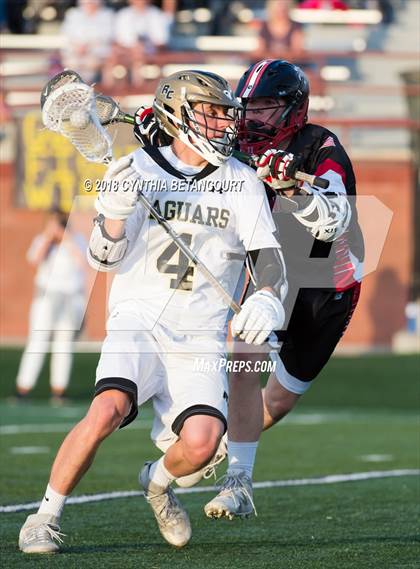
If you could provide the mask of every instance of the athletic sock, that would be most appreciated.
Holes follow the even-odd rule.
[[[161,487],[166,488],[177,478],[169,472],[164,465],[164,455],[158,461],[154,462],[150,468],[149,472],[149,476],[150,480],[156,484]]]
[[[67,496],[62,495],[57,492],[48,484],[46,491],[38,511],[39,514],[50,514],[60,518],[62,511],[64,507]]]
[[[253,470],[258,443],[259,442],[235,442],[228,440],[227,444],[229,461],[228,468],[229,473],[245,472],[252,479]]]

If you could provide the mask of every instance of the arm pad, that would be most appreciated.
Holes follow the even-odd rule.
[[[125,234],[118,239],[111,238],[104,228],[104,216],[100,215],[94,219],[94,227],[90,237],[89,246],[87,253],[87,259],[90,266],[95,269],[104,272],[108,272],[118,267],[121,263],[127,250],[128,242],[127,238]]]
[[[292,213],[295,217],[316,239],[326,242],[332,242],[342,235],[348,228],[351,217],[351,209],[350,204],[345,194],[337,194],[329,192],[326,194],[314,190],[312,193],[312,198],[309,203],[304,209]]]
[[[282,302],[286,296],[288,288],[286,276],[286,267],[281,249],[275,248],[268,248],[257,251],[251,251],[249,254],[253,266],[251,278],[253,277],[255,280],[254,284],[258,290],[266,287],[270,287]]]

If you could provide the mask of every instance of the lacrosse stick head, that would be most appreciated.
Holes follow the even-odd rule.
[[[95,93],[92,87],[84,83],[76,73],[71,71],[64,71],[49,82],[44,89],[41,96],[41,104],[43,124],[50,130],[58,132],[67,138],[88,161],[108,163],[112,158],[112,141],[109,135],[102,125],[97,113],[95,98]]]
[[[41,110],[42,112],[45,102],[51,93],[58,88],[68,83],[74,82],[79,83],[84,83],[82,79],[79,74],[72,70],[67,69],[57,74],[46,84],[41,93],[40,104],[41,102]]]

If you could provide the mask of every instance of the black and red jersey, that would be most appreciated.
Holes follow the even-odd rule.
[[[362,235],[358,222],[354,198],[350,198],[352,217],[348,230],[333,242],[326,242],[315,239],[309,231],[290,213],[283,212],[276,202],[277,193],[267,186],[266,187],[277,229],[277,237],[282,247],[287,269],[287,277],[290,284],[295,284],[300,288],[309,287],[327,289],[333,288],[341,291],[353,286],[356,280],[360,280],[361,263],[364,257],[364,248]],[[351,161],[336,135],[322,126],[307,123],[293,138],[286,150],[294,154],[301,154],[304,160],[302,170],[308,173],[324,177],[334,176],[335,184],[337,179],[342,181],[341,193],[346,192],[348,196],[356,196],[356,183]]]

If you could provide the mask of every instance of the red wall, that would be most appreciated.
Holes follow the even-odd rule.
[[[409,289],[412,249],[412,165],[408,162],[366,161],[354,163],[357,178],[359,195],[374,195],[393,211],[394,215],[377,270],[365,278],[358,307],[342,342],[346,345],[389,345],[394,333],[404,327],[404,309]],[[34,235],[43,229],[46,214],[17,208],[14,204],[13,195],[15,184],[13,166],[1,164],[1,177],[0,206],[1,210],[0,233],[0,282],[1,322],[0,333],[3,340],[24,339],[27,332],[28,311],[31,299],[34,271],[25,260],[26,251]],[[105,275],[100,275],[97,279],[90,299],[86,321],[86,336],[90,339],[102,339],[104,334],[105,308]],[[86,219],[84,223],[88,233],[90,220]]]

